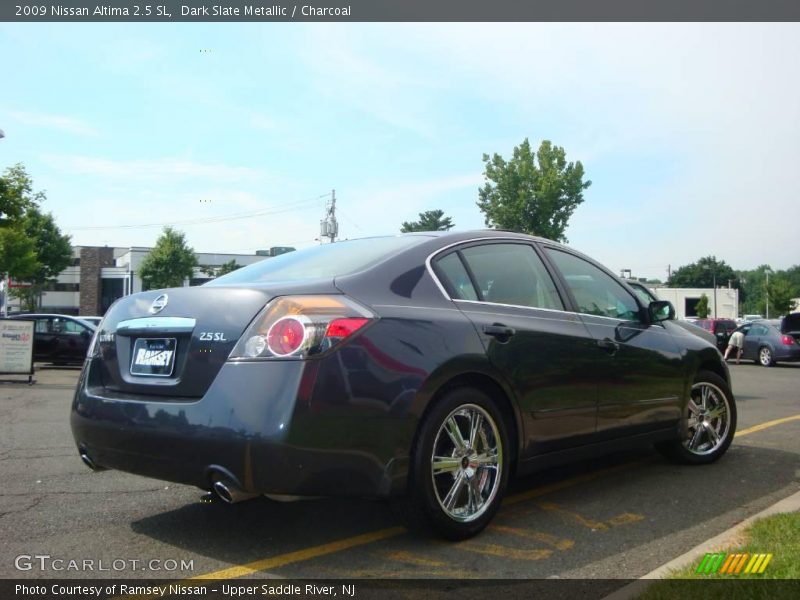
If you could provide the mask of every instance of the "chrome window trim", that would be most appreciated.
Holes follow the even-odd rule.
[[[577,314],[579,313],[574,313],[565,309],[554,309],[532,306],[508,304],[486,301],[459,299],[450,299],[454,302],[460,302],[474,304],[493,306],[497,306],[530,310],[535,310],[559,313],[562,314]]]

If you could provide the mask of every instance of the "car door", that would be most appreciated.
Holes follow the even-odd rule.
[[[86,354],[93,332],[87,327],[73,319],[61,318],[62,323],[61,326],[59,356],[64,360],[77,361],[82,361]]]
[[[52,325],[53,317],[36,317],[34,327],[34,358],[38,360],[47,360],[52,358],[58,347],[58,341]]]
[[[753,360],[758,360],[758,352],[761,340],[766,335],[768,330],[765,326],[758,324],[751,324],[749,328],[745,333],[744,348],[742,358]]]
[[[617,278],[595,263],[562,248],[547,246],[544,252],[560,274],[575,309],[593,337],[595,348],[593,373],[597,376],[598,390],[598,434],[602,437],[612,437],[642,433],[667,426],[679,420],[681,413],[681,399],[685,382],[685,370],[681,368],[681,355],[677,343],[663,324],[650,324],[645,309]]]
[[[504,240],[463,245],[438,258],[432,265],[455,303],[473,323],[484,344],[488,358],[513,390],[523,417],[524,439],[523,458],[588,442],[595,436],[597,391],[592,369],[596,350],[592,337],[578,316],[565,310],[565,304],[551,276],[534,247],[530,244]]]

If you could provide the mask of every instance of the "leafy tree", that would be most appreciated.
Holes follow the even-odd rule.
[[[432,210],[419,213],[419,221],[403,222],[401,229],[402,233],[425,231],[446,231],[455,226],[451,217],[444,217],[444,212],[441,210]]]
[[[158,239],[155,246],[142,262],[140,269],[140,275],[148,289],[156,289],[182,286],[184,280],[191,277],[197,262],[193,249],[187,245],[184,233],[167,226]]]
[[[237,264],[234,258],[231,260],[222,264],[217,271],[216,274],[217,277],[223,276],[240,268],[244,265]]]
[[[739,281],[736,273],[726,262],[718,260],[715,256],[709,256],[700,259],[696,262],[681,267],[672,272],[668,282],[668,287],[683,288],[713,288],[715,277],[717,286],[726,286],[730,280],[732,287],[738,287]]]
[[[508,162],[496,153],[492,156],[483,154],[485,184],[479,191],[478,206],[485,216],[485,222],[487,226],[542,236],[554,240],[566,242],[565,231],[569,220],[577,206],[583,202],[583,191],[591,185],[591,181],[584,181],[584,170],[580,160],[574,163],[566,161],[564,148],[552,145],[549,140],[542,141],[537,152],[532,150],[527,137],[520,145],[514,148],[512,157]]]
[[[26,281],[36,273],[42,267],[37,257],[35,239],[29,237],[24,228],[19,225],[0,228],[0,273],[10,275],[14,280]]]
[[[34,193],[32,189],[32,180],[27,174],[22,164],[17,164],[6,169],[0,180],[0,227],[16,225],[30,207],[35,206],[46,199],[44,192]]]
[[[709,311],[709,299],[707,295],[703,293],[700,298],[696,305],[695,309],[696,313],[699,318],[704,319],[708,317]]]
[[[0,179],[0,243],[0,274],[8,274],[12,279],[33,283],[31,288],[14,288],[11,294],[22,299],[25,307],[34,311],[44,283],[57,276],[70,262],[72,251],[69,236],[62,234],[51,214],[42,212],[39,205],[46,200],[45,192],[33,192],[33,182],[21,163],[7,169]]]
[[[244,265],[240,265],[233,259],[219,266],[213,265],[200,265],[200,269],[202,272],[210,277],[219,277],[241,268]]]
[[[787,314],[796,308],[796,304],[793,299],[795,295],[790,282],[786,279],[778,275],[770,277],[768,288],[769,296],[769,311],[770,317],[774,317]],[[762,305],[764,310],[760,314],[766,315],[766,296]]]

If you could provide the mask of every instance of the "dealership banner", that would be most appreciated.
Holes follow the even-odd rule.
[[[658,21],[663,22],[692,21],[714,22],[753,21],[771,22],[800,20],[800,2],[793,0],[540,0],[332,0],[269,3],[249,0],[208,1],[180,0],[111,0],[104,2],[77,0],[42,2],[27,0],[10,0],[0,3],[0,21],[55,22],[125,21],[132,22],[211,21],[267,22],[278,21],[423,22],[508,22],[512,21],[545,22],[563,21],[610,22]]]
[[[68,579],[32,579],[28,580],[0,580],[0,599],[71,600],[148,600],[162,598],[181,598],[185,600],[218,600],[227,599],[252,600],[269,598],[285,600],[372,599],[405,600],[409,598],[474,600],[501,597],[507,600],[545,598],[577,600],[600,600],[634,582],[643,585],[636,590],[641,592],[650,586],[655,586],[653,597],[723,599],[734,597],[767,598],[771,600],[796,599],[800,596],[800,580],[737,579],[733,580],[641,580],[619,579],[608,580],[576,579],[502,580],[408,579],[299,580],[285,579],[183,580],[168,581],[99,579],[95,580]],[[663,584],[670,587],[658,594],[658,587]]]
[[[33,373],[32,363],[34,334],[33,336],[34,322],[26,320],[0,320],[0,374],[22,374],[29,375]]]

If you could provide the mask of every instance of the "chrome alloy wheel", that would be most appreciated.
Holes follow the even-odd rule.
[[[771,366],[773,361],[772,360],[772,355],[770,349],[767,347],[762,347],[759,351],[759,360],[762,366]]]
[[[718,387],[706,381],[702,381],[693,385],[688,406],[687,435],[683,442],[684,447],[689,451],[697,455],[707,455],[713,453],[724,444],[730,433],[730,410],[729,399]]]
[[[431,458],[431,472],[434,492],[441,509],[452,519],[459,522],[470,522],[480,517],[492,503],[498,491],[502,475],[503,455],[502,441],[497,425],[486,410],[476,404],[464,404],[451,412],[443,422],[436,437]]]

